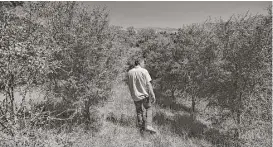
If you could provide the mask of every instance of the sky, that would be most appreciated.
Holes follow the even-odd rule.
[[[110,13],[110,24],[125,27],[134,26],[135,28],[152,27],[157,27],[166,28],[164,27],[177,28],[181,27],[184,25],[195,23],[199,23],[203,22],[210,17],[213,19],[221,18],[225,20],[234,14],[245,14],[248,10],[250,14],[267,14],[266,8],[273,2],[269,1],[229,1],[171,1],[160,1],[158,2],[152,1],[92,1],[90,2],[84,2],[88,7],[92,7],[96,5],[106,6]]]

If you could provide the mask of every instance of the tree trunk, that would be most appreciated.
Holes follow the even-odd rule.
[[[90,104],[90,99],[89,99],[85,101],[84,114],[84,121],[86,126],[86,130],[89,130],[89,124],[91,119],[90,116],[90,110],[89,112]]]
[[[195,106],[196,104],[195,100],[195,96],[192,96],[192,104],[191,108],[192,108],[191,112],[191,116],[192,120],[195,120],[196,117],[195,112]]]
[[[12,85],[11,90],[11,95],[10,99],[11,103],[10,107],[11,109],[11,119],[14,124],[14,120],[15,114],[14,112],[15,112],[14,108],[15,110],[14,101],[14,89]]]
[[[175,91],[177,90],[173,89],[172,92],[172,102],[174,103],[176,99],[175,96]]]
[[[241,114],[242,110],[241,112],[242,104],[241,106],[242,102],[242,92],[240,92],[239,96],[237,109],[236,112],[236,121],[237,127],[235,131],[235,137],[236,141],[238,141],[236,145],[237,146],[239,146],[239,142],[241,129],[240,130],[241,120]]]
[[[14,108],[15,110],[14,101],[14,76],[12,73],[11,76],[9,83],[9,88],[10,102],[11,102],[10,105],[11,121],[14,123],[15,112],[14,114],[15,111]]]

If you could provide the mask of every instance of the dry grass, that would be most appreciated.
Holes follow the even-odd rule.
[[[155,123],[154,127],[160,131],[158,135],[144,134],[142,137],[135,126],[136,119],[135,118],[135,107],[128,92],[127,86],[122,85],[116,87],[113,89],[114,93],[112,98],[103,107],[95,108],[93,112],[102,119],[101,123],[102,127],[99,132],[89,131],[85,131],[83,126],[79,126],[73,127],[72,131],[68,132],[67,129],[54,129],[50,130],[40,129],[36,129],[31,131],[28,128],[18,131],[14,137],[7,136],[4,134],[0,134],[0,146],[7,147],[25,146],[48,147],[71,147],[69,146],[78,147],[191,147],[212,146],[207,141],[193,138],[185,138],[185,136],[174,133],[168,124],[164,125]],[[163,112],[167,116],[171,117],[174,114],[169,110],[167,110],[158,107],[154,108],[154,114]]]
[[[123,85],[119,85],[114,88],[112,98],[102,107],[93,108],[91,112],[92,116],[96,119],[100,119],[96,123],[92,124],[93,130],[88,131],[84,130],[84,126],[74,126],[69,132],[65,125],[61,128],[48,130],[44,129],[36,129],[32,130],[28,128],[18,131],[14,137],[11,137],[4,134],[0,134],[0,146],[7,147],[35,146],[36,147],[196,147],[225,146],[235,146],[229,143],[225,144],[225,138],[216,130],[211,129],[201,118],[194,121],[190,119],[187,109],[174,110],[157,106],[153,106],[154,126],[159,132],[157,135],[145,134],[141,136],[137,128],[135,127],[136,121],[135,107],[128,91],[127,87]],[[269,140],[265,140],[265,143],[259,143],[254,139],[250,145],[253,146],[268,146]]]

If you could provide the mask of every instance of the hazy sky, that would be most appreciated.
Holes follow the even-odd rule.
[[[111,1],[110,2],[104,1],[100,1],[94,2],[84,2],[91,6],[97,5],[106,6],[110,12],[110,24],[117,25],[125,27],[132,26],[137,27],[167,27],[178,28],[186,24],[196,23],[200,22],[204,22],[210,15],[212,19],[216,18],[220,18],[226,19],[233,15],[241,14],[245,14],[249,9],[249,13],[254,14],[258,13],[263,14],[268,13],[265,9],[273,2],[267,1],[264,2],[260,1],[241,1],[243,2],[235,1],[212,1],[208,2],[204,1],[184,1],[162,2],[134,1],[117,1],[119,2]]]

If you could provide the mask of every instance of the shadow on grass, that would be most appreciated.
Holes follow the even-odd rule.
[[[123,114],[119,115],[121,116],[116,115],[113,113],[109,113],[106,118],[106,121],[111,122],[115,124],[119,124],[119,125],[128,127],[132,127],[136,125],[135,121],[136,121],[134,117],[130,117]]]
[[[203,139],[208,141],[217,146],[233,146],[233,144],[231,141],[230,137],[224,134],[223,134],[218,130],[209,128],[201,122],[197,120],[193,120],[191,116],[184,114],[186,115],[177,114],[171,117],[167,116],[164,112],[157,112],[153,118],[155,123],[161,126],[166,126],[170,127],[171,131],[176,134],[183,136],[187,138],[194,138]]]
[[[163,108],[170,108],[171,110],[178,111],[184,111],[189,113],[191,112],[191,108],[186,106],[182,104],[177,104],[171,97],[167,96],[166,96],[162,94],[157,90],[155,90],[155,94],[157,99],[157,102],[155,103],[159,104],[157,105]]]
[[[195,138],[204,139],[208,141],[217,146],[225,146],[223,147],[230,146],[235,146],[235,144],[231,136],[221,133],[218,129],[208,128],[206,125],[199,121],[194,119],[189,115],[191,112],[191,108],[186,106],[182,104],[177,104],[174,99],[161,93],[159,90],[154,90],[155,94],[157,98],[157,104],[162,108],[170,108],[173,112],[177,112],[181,111],[189,113],[187,114],[176,114],[173,116],[168,116],[163,112],[157,112],[155,116],[154,117],[154,121],[159,125],[164,126],[168,125],[173,133],[183,136],[191,138]]]

